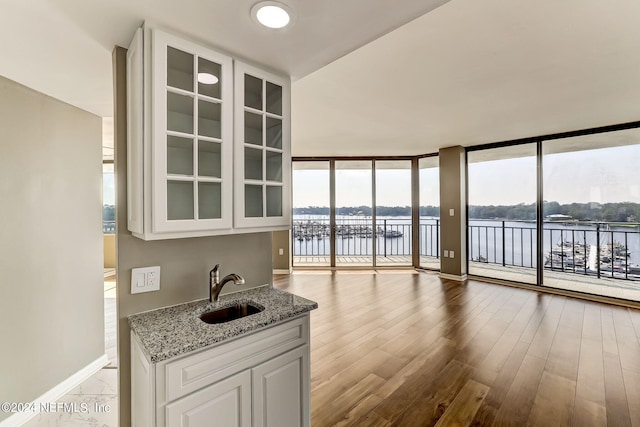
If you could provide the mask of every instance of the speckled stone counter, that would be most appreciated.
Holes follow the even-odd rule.
[[[317,303],[269,286],[265,286],[245,291],[221,296],[218,302],[212,304],[206,299],[137,314],[128,317],[130,327],[138,336],[150,361],[155,363],[206,347],[294,317],[317,308]],[[212,309],[230,306],[238,302],[250,302],[265,309],[261,312],[222,324],[207,324],[198,318],[201,314]]]

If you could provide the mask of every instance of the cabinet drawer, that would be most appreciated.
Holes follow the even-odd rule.
[[[232,375],[240,371],[261,363],[291,349],[308,343],[309,331],[309,316],[307,315],[271,328],[238,338],[232,341],[192,354],[180,359],[158,366],[159,381],[158,385],[159,397],[164,393],[164,401],[168,402]]]
[[[252,425],[251,418],[251,376],[249,371],[244,371],[181,399],[166,405],[166,426],[173,427],[202,427],[214,425],[234,427],[248,427]]]

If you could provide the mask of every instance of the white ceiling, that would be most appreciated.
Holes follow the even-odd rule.
[[[386,0],[282,0],[297,12],[293,28],[274,32],[256,27],[248,13],[255,0],[2,0],[0,7],[0,75],[104,117],[112,116],[111,52],[115,45],[127,46],[136,27],[147,19],[202,42],[293,76],[293,155],[392,155],[429,153],[448,145],[469,145],[640,120],[640,2],[636,0],[450,0],[405,0],[393,3]]]
[[[250,9],[258,0],[3,0],[0,4],[0,74],[23,84],[104,117],[112,116],[112,102],[111,53],[115,45],[127,47],[136,29],[146,20],[221,50],[270,68],[298,79],[378,37],[435,8],[449,0],[403,0],[403,7],[390,9],[388,0],[283,0],[294,12],[294,25],[286,29],[274,31],[257,25],[251,18]]]
[[[293,155],[393,155],[437,152],[438,148],[455,145],[467,146],[640,120],[640,1],[636,0],[454,0],[296,82],[293,86]]]

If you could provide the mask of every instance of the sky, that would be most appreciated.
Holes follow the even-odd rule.
[[[293,170],[293,193],[294,207],[321,206],[329,207],[329,170]],[[372,195],[371,170],[361,170],[336,170],[336,206],[372,206]],[[395,170],[378,170],[378,178],[376,183],[377,197],[378,204],[382,206],[411,206],[411,189],[410,185],[411,173],[409,169]]]
[[[561,204],[594,202],[603,203],[630,201],[640,203],[640,145],[627,146],[588,150],[565,153],[549,154],[543,156],[543,200],[555,201]],[[521,203],[529,204],[536,202],[536,161],[534,156],[521,158],[490,161],[469,164],[469,205],[511,205]]]
[[[103,173],[103,204],[108,205],[115,205],[115,190],[114,173]]]
[[[562,204],[576,202],[596,202],[601,203],[629,201],[640,203],[640,144],[545,155],[543,167],[544,183],[544,200],[556,201]],[[509,159],[469,163],[469,205],[512,205],[522,203],[534,203],[536,199],[536,161],[534,156]],[[329,170],[294,170],[293,175],[293,207],[320,206],[329,206]],[[336,206],[371,206],[371,170],[366,170],[337,171],[336,184]],[[406,206],[411,204],[410,191],[410,170],[378,170],[377,193],[378,204],[382,206]],[[438,203],[439,186],[436,168],[421,170],[421,205],[434,205]]]

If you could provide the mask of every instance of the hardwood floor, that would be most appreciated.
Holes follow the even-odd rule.
[[[313,427],[342,425],[367,426],[605,426],[640,426],[640,311],[515,288],[472,281],[465,284],[440,280],[435,273],[306,272],[285,276],[274,276],[275,286],[319,302],[319,308],[311,314],[312,423]]]

